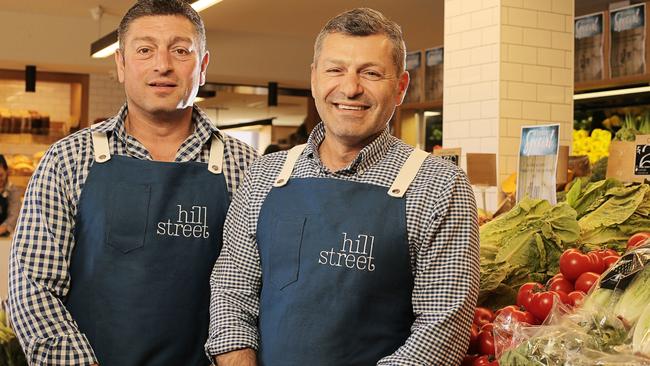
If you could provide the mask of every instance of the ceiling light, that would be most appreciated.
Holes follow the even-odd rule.
[[[439,116],[441,115],[441,112],[435,111],[425,111],[424,113],[424,117],[428,117]]]
[[[575,94],[573,97],[574,100],[578,100],[599,98],[620,95],[633,94],[637,93],[650,92],[650,86],[644,86],[640,87],[610,90],[594,92]]]
[[[222,1],[223,0],[196,0],[198,1],[194,1],[191,5],[195,10],[195,11],[199,12]]]
[[[119,46],[117,30],[115,30],[91,44],[91,57],[96,58],[104,58],[110,56],[117,50]],[[222,1],[223,0],[196,0],[191,5],[195,11],[199,12]]]
[[[117,38],[117,29],[96,41],[91,44],[91,57],[96,58],[102,58],[107,57],[111,55],[118,49],[119,45]]]

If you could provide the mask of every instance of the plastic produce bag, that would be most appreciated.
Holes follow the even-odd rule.
[[[614,366],[650,365],[650,246],[648,241],[643,245],[628,252],[622,258],[600,277],[599,282],[586,298],[582,307],[572,311],[562,306],[556,306],[543,325],[535,327],[514,325],[506,322],[495,323],[495,343],[501,342],[505,345],[499,355],[499,365],[504,366],[530,366],[534,365],[557,366],[591,366],[595,365]]]

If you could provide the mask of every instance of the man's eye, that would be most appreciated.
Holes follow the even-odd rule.
[[[363,72],[363,76],[371,80],[378,80],[382,78],[382,74],[376,71],[369,70]]]
[[[343,71],[339,68],[328,68],[330,69],[326,69],[326,73],[331,74],[337,74],[342,72]]]
[[[151,49],[143,47],[138,49],[137,50],[136,52],[141,55],[146,55],[150,53],[151,51]]]
[[[180,49],[175,49],[174,52],[180,55],[188,55],[190,53],[187,49],[179,48]]]

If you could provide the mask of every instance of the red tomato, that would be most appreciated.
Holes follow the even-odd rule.
[[[606,268],[602,257],[595,252],[591,251],[593,252],[586,253],[590,259],[592,263],[591,273],[592,272],[602,274]]]
[[[640,245],[646,241],[650,236],[650,233],[646,232],[641,232],[633,235],[629,238],[627,242],[626,249],[628,250],[635,247]]]
[[[620,258],[621,257],[617,255],[615,256],[611,255],[604,258],[603,257],[603,261],[607,269],[608,269],[617,262]]]
[[[543,322],[546,318],[551,310],[556,300],[556,298],[562,301],[560,293],[553,291],[546,291],[534,294],[531,302],[531,306],[530,311],[535,317]],[[566,294],[563,295],[567,296]]]
[[[567,249],[560,257],[559,261],[560,271],[568,281],[575,281],[582,273],[590,271],[593,267],[593,263],[589,256],[576,249]]]
[[[475,310],[474,318],[473,323],[477,325],[479,328],[485,324],[492,322],[494,319],[494,313],[489,309],[482,307],[477,307]]]
[[[494,314],[498,317],[501,314],[503,314],[503,317],[509,317],[520,323],[526,323],[530,325],[535,325],[539,322],[537,320],[533,315],[533,314],[528,311],[522,311],[519,307],[514,305],[510,305],[499,310]]]
[[[499,366],[498,360],[496,360],[492,359],[489,355],[483,355],[473,361],[475,362],[471,365],[473,366]]]
[[[563,277],[555,277],[551,279],[547,285],[548,290],[553,291],[561,291],[567,293],[571,292],[575,289],[572,283],[562,276]]]
[[[474,361],[480,356],[476,355],[465,355],[462,361],[461,366],[472,366],[474,365]]]
[[[476,353],[477,349],[477,345],[479,329],[477,325],[476,324],[472,324],[470,330],[470,340],[468,349],[468,353]]]
[[[573,291],[568,294],[568,296],[570,300],[570,305],[574,307],[578,307],[581,306],[584,301],[584,298],[587,294],[581,291]]]
[[[479,328],[479,332],[486,331],[492,333],[494,328],[494,324],[492,323],[488,323]]]
[[[478,348],[480,354],[489,355],[495,355],[495,343],[493,333],[490,331],[480,330],[478,337]]]
[[[600,275],[596,273],[590,272],[585,272],[579,276],[575,283],[575,289],[583,292],[588,293],[589,291],[599,279]]]
[[[523,284],[519,289],[517,296],[516,304],[527,309],[529,308],[533,293],[536,289],[540,291],[544,289],[543,285],[536,282],[531,282]]]
[[[619,254],[616,250],[607,248],[609,249],[604,249],[596,250],[595,252],[604,259],[605,257],[612,256],[619,256]]]

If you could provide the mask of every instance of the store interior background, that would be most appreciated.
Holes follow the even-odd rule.
[[[463,116],[464,111],[476,111],[470,101],[455,102],[451,82],[444,87],[444,98],[405,104],[397,110],[391,124],[393,133],[412,145],[429,150],[435,145],[463,148],[463,157],[468,152],[493,152],[497,154],[497,181],[502,182],[516,167],[516,157],[511,151],[522,123],[554,123],[563,118],[562,144],[571,146],[571,124],[574,112],[583,113],[586,108],[602,108],[604,103],[575,105],[572,97],[575,90],[573,80],[564,80],[556,86],[549,85],[546,90],[562,90],[559,102],[554,100],[556,95],[546,96],[548,105],[534,104],[548,109],[548,113],[539,113],[539,118],[526,117],[525,103],[517,123],[507,119],[507,97],[502,60],[508,57],[503,41],[508,22],[515,22],[513,14],[523,8],[557,16],[557,9],[570,9],[562,14],[564,35],[571,38],[565,64],[553,70],[553,80],[573,72],[573,17],[609,9],[614,0],[334,0],[318,2],[303,0],[225,0],[201,12],[207,31],[208,47],[211,55],[204,92],[216,94],[198,103],[226,132],[249,142],[261,152],[271,143],[289,145],[301,124],[308,132],[319,120],[309,90],[309,80],[314,38],[327,19],[350,8],[368,6],[379,10],[402,26],[409,52],[445,46],[445,79],[451,75],[469,76],[470,67],[455,69],[452,45],[443,45],[455,36],[465,44],[471,44],[470,33],[453,34],[454,24],[445,24],[446,19],[458,20],[462,16],[475,22],[487,25],[485,30],[494,29],[501,42],[494,46],[501,50],[493,59],[494,80],[487,93],[497,94],[496,116]],[[115,114],[124,101],[123,87],[117,82],[113,57],[98,59],[90,57],[90,44],[116,29],[122,16],[134,0],[67,0],[63,3],[49,0],[12,1],[0,0],[0,32],[3,36],[3,45],[0,49],[0,116],[31,111],[49,118],[48,130],[19,133],[0,130],[0,153],[31,156],[44,150],[53,142],[70,132]],[[25,92],[25,68],[29,64],[37,67],[36,92]],[[487,187],[488,200],[485,208],[494,209],[499,200],[498,188]],[[277,105],[269,105],[269,83],[278,83]],[[12,177],[19,184],[25,185],[29,176]],[[649,97],[647,93],[635,96],[635,103]],[[559,32],[541,30],[552,35],[553,45]],[[621,4],[636,4],[644,1],[630,0]],[[618,99],[614,104],[625,105],[628,101]],[[536,99],[542,99],[538,88]],[[480,48],[471,46],[472,52]],[[483,106],[495,105],[483,102]]]

